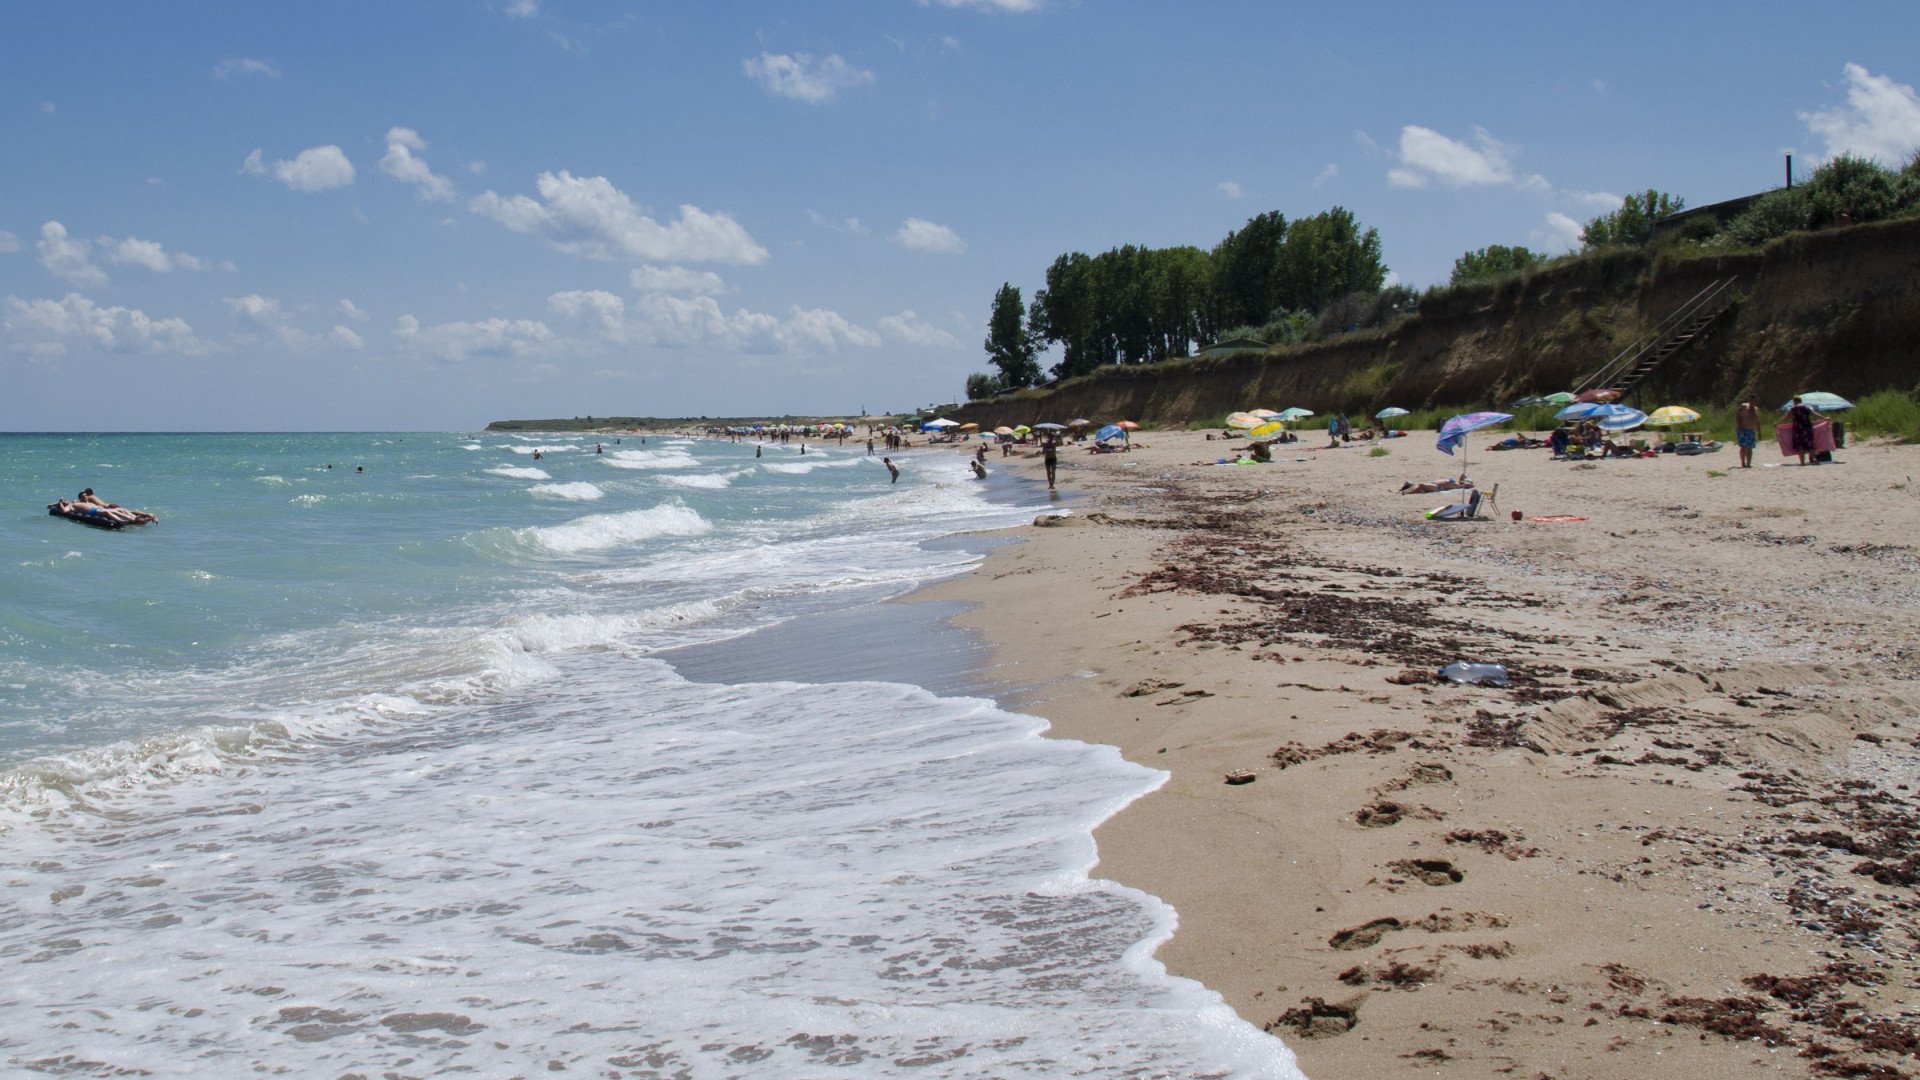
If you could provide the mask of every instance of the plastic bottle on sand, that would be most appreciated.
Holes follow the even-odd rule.
[[[1456,661],[1440,669],[1440,674],[1452,682],[1459,684],[1483,684],[1497,686],[1507,686],[1508,677],[1507,668],[1503,664],[1473,663]]]

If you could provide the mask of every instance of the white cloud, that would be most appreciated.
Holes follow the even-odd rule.
[[[1217,189],[1228,199],[1233,200],[1241,198],[1243,194],[1242,186],[1238,182],[1232,181],[1223,181],[1217,184]]]
[[[366,321],[369,317],[366,312],[360,308],[350,299],[343,298],[337,302],[337,309],[344,317],[360,321]]]
[[[906,309],[897,314],[880,317],[876,322],[883,334],[890,339],[910,345],[927,347],[956,348],[960,346],[959,340],[953,335],[921,319],[912,309]]]
[[[478,321],[455,321],[424,327],[414,315],[399,316],[393,334],[401,343],[426,355],[452,362],[463,362],[474,357],[522,358],[542,354],[556,340],[553,332],[545,323],[535,320],[509,320],[496,317]]]
[[[205,351],[206,346],[196,338],[186,322],[176,317],[154,319],[141,311],[118,306],[102,307],[78,293],[70,293],[60,300],[40,299],[25,301],[9,294],[0,305],[0,337],[11,351],[43,356],[64,355],[70,348],[101,349],[117,352],[167,352],[191,354]]]
[[[1328,163],[1316,176],[1310,185],[1317,188],[1340,176],[1340,169],[1337,163]]]
[[[769,256],[736,221],[726,214],[710,214],[688,204],[681,205],[679,219],[665,225],[646,215],[604,177],[575,177],[564,171],[541,173],[536,182],[541,199],[520,195],[503,198],[490,190],[470,201],[469,210],[519,232],[548,234],[557,249],[592,259],[629,258],[642,261],[759,264]]]
[[[1620,208],[1624,198],[1617,194],[1601,191],[1570,191],[1565,193],[1574,204],[1602,210],[1610,210]]]
[[[364,339],[356,332],[343,324],[336,324],[327,335],[327,339],[334,344],[351,349],[364,349]]]
[[[328,190],[349,185],[355,180],[355,169],[339,146],[325,145],[303,150],[291,160],[276,161],[270,169],[264,165],[262,151],[255,149],[244,160],[241,171],[250,175],[264,175],[269,172],[292,190],[310,193]]]
[[[893,237],[894,241],[909,250],[937,254],[958,254],[967,251],[967,246],[950,227],[917,218],[908,218]]]
[[[1860,65],[1848,62],[1844,68],[1848,84],[1847,105],[1798,114],[1812,132],[1826,139],[1828,159],[1847,154],[1874,159],[1899,168],[1920,146],[1920,100],[1912,86],[1894,82],[1891,78],[1874,75]]]
[[[540,7],[539,0],[512,0],[504,9],[505,14],[514,18],[532,18],[540,15]]]
[[[262,60],[247,58],[229,58],[221,61],[213,68],[213,74],[216,78],[227,79],[235,75],[248,76],[259,76],[278,79],[281,73],[271,64]]]
[[[869,235],[871,230],[854,217],[845,218],[842,222],[836,223],[817,211],[809,210],[808,215],[810,220],[815,224],[834,231],[859,236]]]
[[[1545,218],[1545,230],[1534,230],[1530,238],[1547,251],[1564,251],[1579,247],[1584,226],[1569,216],[1556,211],[1548,213]]]
[[[600,290],[572,290],[553,293],[548,297],[548,308],[556,314],[571,320],[580,320],[594,323],[603,333],[613,337],[625,337],[625,303],[618,295]]]
[[[777,353],[838,352],[842,346],[876,348],[882,343],[878,335],[829,310],[791,307],[786,318],[740,309],[728,316],[710,296],[682,297],[665,293],[642,296],[633,308],[650,340],[662,345],[723,347],[751,353]]]
[[[224,298],[227,305],[249,331],[240,335],[241,340],[256,341],[263,336],[291,350],[308,350],[329,344],[350,349],[364,348],[364,341],[359,334],[343,324],[336,324],[325,334],[311,333],[293,325],[278,299],[257,294],[249,294],[245,296]]]
[[[476,175],[484,173],[487,169],[487,165],[484,161],[476,159],[468,162],[466,167],[469,172]]]
[[[721,275],[710,271],[698,271],[678,266],[663,267],[647,265],[633,269],[630,273],[630,282],[635,290],[642,293],[674,293],[694,295],[715,295],[727,290]]]
[[[836,54],[817,61],[807,53],[777,54],[762,53],[759,57],[742,61],[744,73],[760,83],[768,93],[817,105],[833,100],[841,90],[872,83],[875,75],[870,71],[853,68]]]
[[[109,279],[105,272],[92,264],[89,257],[90,245],[87,241],[70,238],[64,226],[59,221],[47,221],[41,227],[41,238],[37,245],[40,263],[54,275],[82,287],[96,287],[106,284]]]
[[[184,252],[167,253],[160,243],[128,236],[117,242],[103,236],[98,240],[106,260],[117,265],[131,265],[140,266],[157,273],[166,273],[176,269],[190,271],[205,271],[214,267],[206,260]]]
[[[22,249],[22,243],[16,235],[6,230],[0,230],[0,253],[8,253],[17,252]]]
[[[1356,129],[1353,133],[1354,142],[1368,152],[1377,152],[1379,148],[1378,144],[1364,129]]]
[[[1509,160],[1516,149],[1495,139],[1484,129],[1475,127],[1475,145],[1471,146],[1418,125],[1408,125],[1402,128],[1398,155],[1403,167],[1391,170],[1387,176],[1391,185],[1404,188],[1423,188],[1435,180],[1452,187],[1491,185],[1516,187],[1523,190],[1546,190],[1549,186],[1544,178],[1537,175],[1516,175]]]
[[[933,5],[950,8],[971,8],[992,12],[1026,13],[1038,10],[1041,5],[1040,0],[920,0],[921,7]]]
[[[387,150],[380,162],[381,171],[403,182],[412,185],[421,199],[432,201],[452,201],[457,196],[452,183],[444,176],[433,173],[425,162],[414,155],[425,150],[426,144],[413,129],[395,126],[386,135]]]

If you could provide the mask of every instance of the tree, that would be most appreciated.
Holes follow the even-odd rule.
[[[1679,211],[1686,206],[1684,199],[1649,188],[1644,194],[1626,196],[1620,209],[1591,219],[1583,230],[1581,238],[1584,249],[1591,249],[1608,246],[1643,246],[1651,239],[1654,222],[1660,218]]]
[[[1249,219],[1244,226],[1222,239],[1212,252],[1212,323],[1217,326],[1258,325],[1265,323],[1275,308],[1273,277],[1287,235],[1288,221],[1282,213],[1271,211]]]
[[[1468,282],[1520,272],[1546,258],[1544,254],[1534,252],[1523,246],[1492,245],[1467,252],[1455,260],[1449,283],[1456,286]]]
[[[1358,292],[1370,295],[1380,290],[1387,272],[1381,258],[1381,243],[1376,229],[1361,231],[1352,213],[1338,206],[1314,216],[1295,220],[1288,228],[1275,272],[1272,310],[1286,309],[1319,312],[1338,299]]]
[[[994,298],[989,321],[989,332],[984,344],[990,362],[999,372],[998,382],[1002,388],[1017,389],[1041,382],[1041,369],[1037,359],[1036,343],[1026,324],[1025,307],[1020,290],[1009,283],[1003,283]]]
[[[965,382],[966,395],[969,401],[977,401],[997,396],[1003,389],[998,376],[985,372],[977,372],[968,375]]]

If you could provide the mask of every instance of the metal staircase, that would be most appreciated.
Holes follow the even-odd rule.
[[[1638,386],[1669,358],[1703,335],[1713,323],[1731,310],[1735,277],[1728,277],[1713,282],[1685,302],[1658,325],[1631,344],[1574,388],[1575,395],[1597,389],[1610,389],[1623,396],[1634,394]]]

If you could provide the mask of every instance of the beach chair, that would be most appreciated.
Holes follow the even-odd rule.
[[[1466,502],[1450,504],[1427,511],[1423,516],[1428,520],[1442,521],[1470,520],[1475,518],[1484,499],[1489,501],[1494,497],[1492,492],[1497,492],[1497,486],[1485,495],[1480,489],[1473,489]]]

